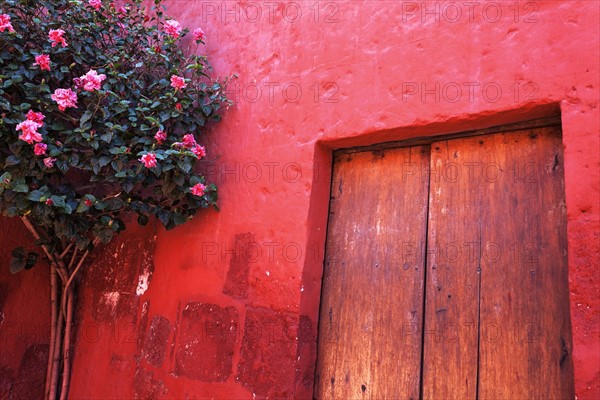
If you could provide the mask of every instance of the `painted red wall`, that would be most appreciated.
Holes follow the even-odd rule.
[[[50,329],[49,276],[47,263],[40,261],[35,269],[14,275],[9,273],[9,265],[13,248],[22,246],[29,250],[36,250],[32,243],[33,239],[21,222],[0,217],[0,399],[35,399],[43,396],[47,360],[48,356]]]
[[[201,48],[213,61],[215,75],[239,75],[228,91],[237,104],[227,111],[224,121],[205,136],[210,159],[217,161],[203,165],[209,179],[219,185],[221,212],[207,211],[189,224],[168,233],[159,228],[133,231],[98,257],[87,273],[90,281],[81,294],[71,398],[143,398],[312,398],[321,275],[327,216],[332,149],[421,136],[452,133],[551,115],[560,111],[562,119],[569,243],[568,247],[576,388],[578,399],[600,399],[599,244],[599,42],[600,3],[595,1],[473,2],[326,1],[254,2],[169,0],[169,14],[191,29],[201,26],[207,32],[207,45]]]

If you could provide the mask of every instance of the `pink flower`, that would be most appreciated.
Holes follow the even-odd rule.
[[[75,85],[79,85],[83,84],[83,90],[89,91],[100,90],[102,81],[106,79],[106,76],[103,74],[99,74],[94,70],[90,70],[84,75],[79,78],[79,81],[75,81]]]
[[[115,9],[119,14],[123,15],[127,13],[128,9],[124,6],[116,4],[113,2],[112,4],[111,2],[111,7]]]
[[[171,86],[177,89],[182,89],[186,87],[187,86],[185,82],[184,78],[176,75],[172,75],[170,79],[171,82]]]
[[[205,37],[205,32],[200,28],[196,28],[193,32],[193,37],[196,42],[203,41],[204,41]]]
[[[156,157],[154,153],[148,153],[144,155],[138,160],[143,163],[146,168],[152,168],[156,166]]]
[[[41,70],[45,70],[50,71],[50,59],[49,55],[41,54],[43,55],[39,55],[35,56],[35,63],[32,65],[37,65],[39,66]]]
[[[58,29],[54,30],[50,30],[49,33],[49,38],[52,42],[52,47],[54,47],[61,43],[62,47],[66,47],[67,43],[63,36],[65,32],[65,31],[61,29]]]
[[[11,17],[7,14],[0,14],[0,32],[5,32],[3,31],[8,30],[8,32],[15,32],[13,27],[10,21]]]
[[[39,124],[39,128],[40,127],[43,125],[43,121],[45,118],[45,116],[41,113],[32,111],[31,109],[26,115],[26,118]]]
[[[175,38],[179,38],[182,29],[178,21],[174,20],[169,20],[164,23],[164,31]]]
[[[88,4],[94,8],[94,9],[99,10],[102,6],[102,4],[101,0],[89,0]]]
[[[35,142],[42,142],[42,136],[37,131],[42,125],[34,120],[27,119],[16,126],[17,131],[21,130],[23,132],[19,135],[19,139],[31,144]]]
[[[194,137],[192,134],[187,134],[183,136],[183,145],[187,148],[191,148],[197,145]]]
[[[196,196],[202,196],[205,194],[206,186],[201,183],[199,183],[191,187],[191,193]]]
[[[162,130],[158,130],[154,137],[158,144],[161,144],[165,141],[167,137],[166,133]]]
[[[180,104],[179,102],[175,104],[175,106],[176,110],[181,111],[182,111],[183,107],[182,108],[181,102]]]
[[[199,145],[194,145],[196,146],[192,147],[191,151],[200,159],[205,156],[206,156],[206,152],[204,147]]]
[[[64,111],[67,108],[77,108],[77,94],[70,89],[56,89],[53,95],[51,95],[51,99],[55,101],[58,105],[60,111]]]
[[[47,149],[47,145],[43,143],[36,143],[34,147],[34,154],[37,155],[43,155],[45,154]]]
[[[51,168],[53,167],[55,162],[56,162],[56,158],[50,157],[46,157],[48,158],[44,158],[43,162],[47,168]]]

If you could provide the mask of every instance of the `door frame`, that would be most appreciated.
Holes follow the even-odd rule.
[[[554,125],[561,127],[561,131],[565,132],[559,103],[542,105],[526,111],[516,110],[501,112],[491,117],[487,114],[479,118],[471,116],[467,121],[449,121],[445,123],[434,123],[419,127],[412,126],[383,131],[371,132],[353,137],[319,141],[315,143],[313,174],[313,184],[308,215],[307,254],[302,274],[304,284],[300,304],[300,316],[299,327],[303,329],[305,335],[299,335],[298,355],[307,356],[311,359],[307,365],[308,370],[302,371],[306,393],[313,396],[317,360],[319,324],[319,315],[322,293],[322,283],[328,225],[329,205],[332,187],[333,156],[335,152],[348,153],[367,151],[381,151],[389,148],[414,146],[438,141],[483,135],[501,132],[508,132]],[[572,327],[573,344],[575,342],[575,332]],[[567,221],[567,240],[568,238],[568,219]],[[568,251],[571,251],[568,240]],[[571,320],[571,327],[575,326]]]

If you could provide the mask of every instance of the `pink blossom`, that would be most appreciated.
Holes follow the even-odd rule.
[[[144,155],[138,160],[143,163],[146,168],[151,168],[155,167],[157,163],[156,161],[156,157],[154,153],[148,153]]]
[[[36,112],[32,111],[34,110],[29,110],[27,114],[26,115],[26,119],[33,121],[39,124],[39,128],[43,125],[43,121],[45,117],[42,113]]]
[[[19,139],[31,144],[35,142],[42,142],[42,136],[37,131],[42,125],[34,120],[27,119],[16,126],[17,131],[21,130],[23,132],[19,135]]]
[[[50,157],[46,157],[48,158],[44,158],[43,162],[47,168],[51,168],[53,167],[55,162],[56,162],[56,158]]]
[[[13,27],[10,21],[11,17],[7,14],[0,14],[0,32],[5,32],[3,31],[8,30],[8,32],[15,32]]]
[[[52,42],[52,47],[54,47],[61,43],[62,47],[66,47],[67,43],[63,36],[65,32],[65,31],[61,29],[58,29],[54,30],[50,30],[49,33],[49,38]]]
[[[102,6],[102,4],[101,0],[89,0],[88,4],[94,8],[94,9],[99,10]]]
[[[183,136],[183,145],[187,148],[191,148],[197,145],[194,137],[193,134],[187,134]]]
[[[196,28],[193,32],[193,37],[196,42],[203,41],[204,41],[205,37],[205,32],[200,28]]]
[[[191,187],[191,193],[196,196],[202,196],[205,194],[206,186],[201,183],[199,183]]]
[[[70,89],[56,89],[53,95],[51,95],[51,99],[55,101],[58,105],[60,111],[64,111],[67,108],[77,108],[77,94]]]
[[[171,83],[171,86],[177,89],[181,89],[186,88],[187,85],[186,84],[184,78],[176,75],[172,75],[170,79]]]
[[[47,145],[43,143],[36,143],[34,147],[34,154],[37,155],[43,155],[45,154],[47,149]]]
[[[195,146],[191,148],[191,151],[200,159],[205,156],[206,156],[206,152],[204,147],[199,145],[195,145]]]
[[[37,65],[39,66],[41,70],[45,70],[50,71],[50,59],[49,55],[41,54],[43,55],[39,55],[35,56],[35,63],[32,65]]]
[[[80,81],[75,81],[76,86],[78,83],[79,85],[83,84],[83,90],[89,91],[100,90],[102,81],[106,79],[106,76],[103,74],[99,74],[94,70],[90,70],[84,75],[80,77]]]
[[[112,4],[111,2],[111,7],[115,9],[118,13],[122,15],[126,14],[128,10],[127,9],[125,6],[116,4],[113,2]]]
[[[164,23],[164,31],[175,38],[179,38],[182,29],[178,21],[174,20],[169,20]]]
[[[154,137],[158,144],[161,144],[165,141],[167,137],[166,133],[162,130],[158,130]]]
[[[182,108],[181,102],[180,104],[179,102],[175,104],[175,106],[176,110],[181,111],[182,111],[183,107]]]

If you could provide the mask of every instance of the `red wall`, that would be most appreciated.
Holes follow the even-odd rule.
[[[208,44],[202,48],[213,60],[215,75],[239,75],[229,91],[237,105],[228,110],[223,122],[206,135],[207,150],[216,163],[204,165],[208,178],[220,186],[220,212],[208,211],[189,224],[170,232],[149,229],[130,232],[97,258],[89,270],[80,308],[71,397],[138,398],[226,398],[279,397],[312,398],[321,275],[326,226],[332,149],[428,135],[447,134],[561,113],[562,120],[569,243],[569,267],[576,388],[578,399],[600,399],[599,236],[599,28],[600,3],[591,1],[491,2],[399,2],[395,1],[303,2],[168,1],[169,13],[188,28],[204,27]],[[148,290],[138,282],[148,276]]]
[[[12,250],[17,247],[22,246],[29,250],[37,250],[30,244],[33,240],[22,223],[16,220],[12,221],[0,216],[0,399],[35,399],[43,396],[49,345],[50,329],[49,279],[48,266],[43,260],[32,270],[13,275],[8,271]]]

